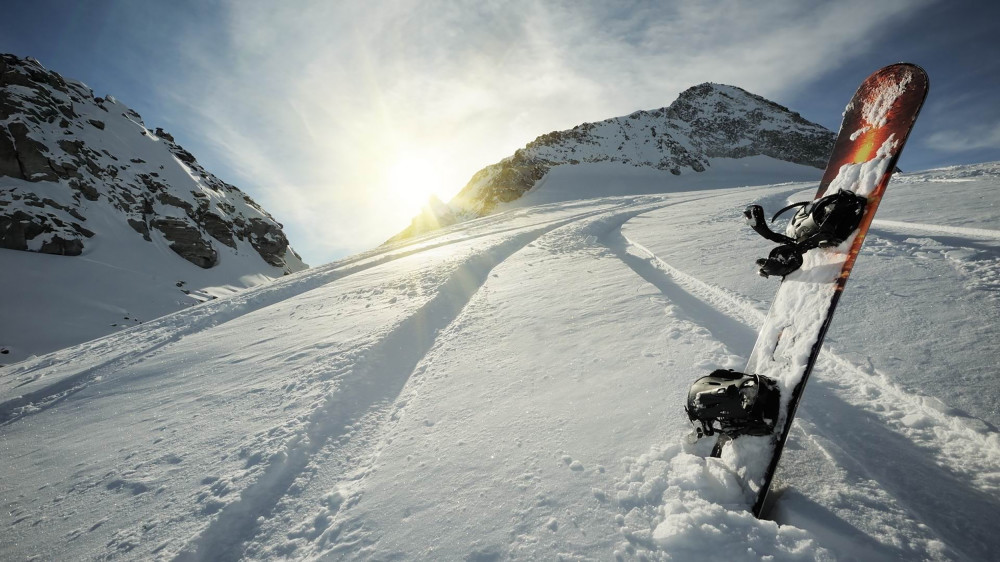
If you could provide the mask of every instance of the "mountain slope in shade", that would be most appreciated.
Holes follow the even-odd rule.
[[[243,192],[209,173],[163,129],[148,130],[139,114],[110,96],[97,97],[84,85],[47,70],[36,61],[0,54],[0,267],[4,271],[0,287],[8,306],[0,333],[0,361],[4,363],[96,337],[127,325],[174,311],[216,295],[251,286],[307,267],[290,247],[279,223]]]
[[[611,175],[634,175],[630,167],[661,183],[664,192],[677,182],[671,176],[685,175],[683,184],[690,186],[689,174],[707,174],[699,183],[720,187],[763,184],[804,179],[803,175],[813,174],[800,168],[824,168],[836,137],[834,133],[819,125],[808,121],[785,107],[737,87],[710,83],[705,83],[685,90],[670,106],[650,111],[641,111],[595,123],[585,123],[566,131],[557,131],[540,136],[510,157],[477,172],[461,192],[449,202],[446,209],[429,207],[406,229],[389,241],[400,240],[436,227],[488,214],[501,205],[517,200],[527,193],[540,188],[551,170],[568,165],[602,164],[601,170],[617,167]],[[739,176],[714,177],[711,172],[719,161],[728,169],[734,167],[728,160],[763,157],[797,165],[784,167],[782,175],[740,181]],[[626,185],[616,193],[627,194],[635,192]],[[644,179],[643,186],[657,185]],[[570,192],[561,197],[574,198]]]

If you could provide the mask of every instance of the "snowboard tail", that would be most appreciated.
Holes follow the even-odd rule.
[[[853,234],[836,246],[810,248],[801,254],[801,265],[784,276],[744,372],[774,382],[779,392],[779,407],[773,433],[765,436],[738,434],[721,436],[713,453],[743,477],[755,517],[760,517],[779,461],[807,381],[817,359],[833,315],[900,154],[928,91],[928,80],[925,72],[916,65],[900,63],[880,69],[863,82],[846,108],[842,125],[830,160],[813,201],[841,190],[866,198],[862,215]]]

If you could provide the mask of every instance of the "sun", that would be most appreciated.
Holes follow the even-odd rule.
[[[386,178],[386,186],[388,195],[390,199],[389,203],[401,211],[412,216],[419,212],[422,206],[426,205],[432,195],[439,197],[443,187],[440,170],[431,157],[414,152],[399,155],[387,169]]]

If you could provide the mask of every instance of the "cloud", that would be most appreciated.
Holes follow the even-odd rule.
[[[414,211],[392,207],[385,172],[399,159],[417,151],[434,157],[445,197],[458,191],[475,171],[506,156],[541,133],[667,104],[683,89],[704,81],[728,82],[768,97],[795,90],[870,48],[879,28],[914,11],[913,2],[793,2],[781,3],[713,2],[519,2],[389,1],[373,3],[308,1],[283,4],[240,0],[225,5],[221,21],[182,33],[186,73],[178,76],[170,97],[187,114],[183,126],[210,143],[250,194],[287,224],[293,243],[313,264],[372,247],[404,227]]]
[[[983,149],[993,149],[1000,148],[1000,123],[972,125],[958,130],[952,129],[935,132],[928,136],[926,143],[930,148],[941,151],[955,153]]]

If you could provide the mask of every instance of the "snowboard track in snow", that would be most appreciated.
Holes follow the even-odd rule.
[[[798,423],[798,432],[812,438],[801,426],[807,425],[831,443],[837,443],[835,451],[822,450],[840,466],[852,466],[851,478],[870,477],[887,490],[893,498],[952,546],[961,544],[960,555],[984,559],[990,557],[990,533],[980,522],[993,520],[1000,511],[1000,503],[995,498],[1000,465],[995,436],[985,435],[966,425],[965,420],[927,406],[924,400],[901,389],[881,374],[874,376],[827,348],[822,351],[805,404],[799,415],[809,423]],[[679,308],[683,318],[704,327],[731,351],[750,350],[756,338],[758,329],[766,316],[747,299],[704,282],[676,268],[619,230],[608,234],[603,243],[626,264]],[[936,431],[929,434],[908,432],[903,415],[918,414],[934,421]],[[932,491],[922,489],[925,482],[939,482],[953,492],[947,503]],[[860,462],[856,459],[891,458],[891,463]],[[920,553],[906,549],[893,552],[898,556],[912,556]],[[870,393],[883,397],[873,409]],[[823,395],[822,400],[809,400],[808,395]],[[949,229],[948,234],[974,235]],[[850,456],[844,451],[859,451]]]
[[[622,212],[620,207],[589,212],[517,235],[466,259],[437,290],[436,295],[370,347],[355,351],[359,355],[374,359],[356,363],[327,397],[323,405],[312,412],[306,429],[288,441],[282,454],[274,458],[261,476],[243,490],[239,498],[222,509],[216,518],[175,557],[176,561],[233,560],[241,558],[247,543],[257,534],[258,519],[269,514],[316,455],[343,434],[346,427],[376,410],[391,408],[420,362],[434,346],[439,334],[455,321],[472,298],[483,286],[494,268],[543,235],[570,224],[591,220],[613,230],[638,214],[673,204],[669,202],[632,208]]]
[[[295,276],[280,279],[254,290],[207,302],[145,323],[141,332],[144,341],[135,341],[133,333],[139,330],[126,330],[51,354],[45,358],[9,366],[7,375],[23,379],[12,390],[46,379],[46,367],[70,362],[77,357],[97,356],[101,360],[70,375],[65,376],[19,395],[6,398],[0,396],[0,427],[49,408],[85,388],[96,379],[120,371],[160,349],[207,328],[219,325],[360,272],[418,253],[488,236],[501,235],[528,228],[533,225],[520,226],[487,231],[429,243],[419,240],[360,254],[320,268],[304,271]],[[565,220],[546,218],[534,224],[563,224]],[[583,212],[570,220],[578,220],[607,210]]]
[[[972,478],[980,474],[1000,474],[1000,456],[996,448],[996,436],[984,435],[974,427],[969,426],[968,416],[954,415],[943,412],[921,397],[906,391],[894,384],[884,375],[876,371],[874,375],[867,370],[841,357],[828,347],[824,347],[817,363],[817,373],[826,385],[838,384],[841,389],[849,390],[856,385],[875,385],[880,392],[887,395],[891,403],[897,404],[895,411],[924,414],[956,433],[943,440],[933,439],[923,445],[945,446],[945,450],[932,447],[946,466],[962,466],[955,460],[967,458],[967,453],[974,449],[986,454],[983,464],[971,468],[966,476]],[[623,240],[646,255],[654,268],[643,268],[647,275],[658,269],[666,279],[657,282],[681,289],[687,294],[743,324],[755,336],[767,313],[754,307],[750,300],[704,282],[672,266],[640,244],[622,235]],[[953,439],[960,439],[970,446],[970,450],[956,451],[952,455],[947,454],[947,446]],[[1000,481],[990,483],[984,482],[979,485],[985,492],[994,493],[1000,489]],[[714,333],[733,329],[733,324],[727,323],[723,331],[717,326],[706,326]],[[877,415],[883,422],[893,424],[891,419],[883,413]],[[866,396],[859,403],[864,404],[871,400]],[[985,423],[975,417],[972,422]]]

